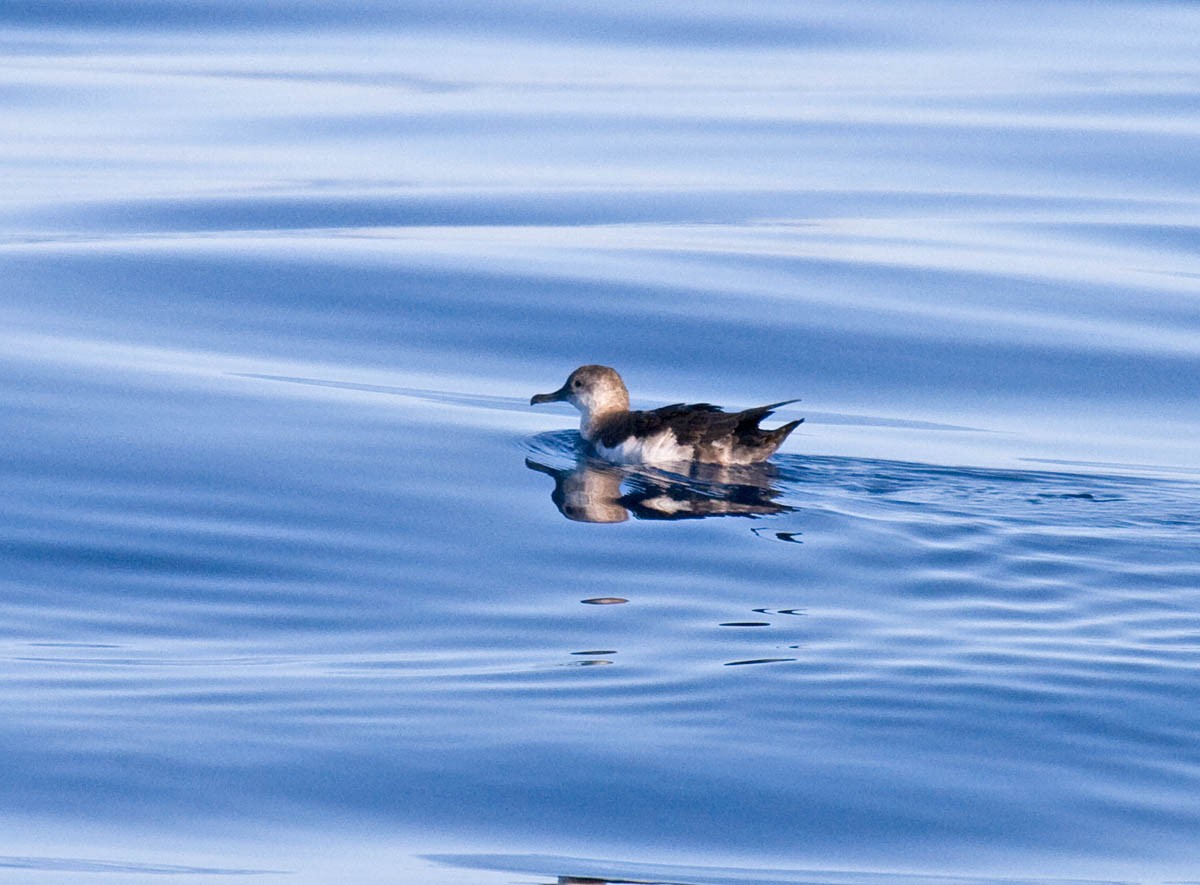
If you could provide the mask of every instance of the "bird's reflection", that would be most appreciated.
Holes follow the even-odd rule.
[[[760,516],[793,511],[793,507],[777,502],[780,492],[775,485],[776,469],[767,462],[733,467],[706,464],[695,465],[691,473],[685,476],[649,468],[614,465],[579,452],[574,466],[564,469],[527,457],[524,462],[529,469],[551,476],[556,484],[550,497],[562,515],[573,521],[600,523],[622,522],[629,518],[665,520],[694,519],[715,516]]]

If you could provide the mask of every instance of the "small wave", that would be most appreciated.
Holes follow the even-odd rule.
[[[0,869],[64,873],[113,873],[131,875],[255,876],[260,875],[286,875],[288,871],[275,869],[228,868],[169,864],[156,864],[120,861],[57,857],[11,856],[0,856]]]
[[[801,510],[841,509],[849,496],[855,496],[860,506],[919,508],[928,515],[951,514],[989,521],[1036,523],[1052,526],[1086,525],[1094,529],[1148,527],[1193,531],[1200,527],[1200,488],[1194,482],[1156,477],[951,466],[882,460],[823,456],[778,455],[766,464],[686,475],[661,468],[609,464],[590,457],[577,431],[560,431],[535,435],[524,443],[528,466],[556,477],[556,496],[568,495],[563,482],[571,480],[594,501],[599,493],[596,480],[607,480],[611,502],[645,519],[672,507],[688,516],[741,514],[767,516]],[[801,532],[757,529],[755,535],[799,543]],[[700,508],[697,501],[725,501],[729,508]]]
[[[1035,883],[1071,885],[1113,885],[1113,883],[1079,878],[995,878],[984,876],[961,876],[880,870],[871,872],[831,869],[766,869],[651,863],[533,854],[426,854],[428,860],[456,868],[559,877],[557,881],[617,885],[624,883],[659,883],[663,885],[811,885],[935,885],[1031,885]],[[761,663],[756,660],[735,663]]]

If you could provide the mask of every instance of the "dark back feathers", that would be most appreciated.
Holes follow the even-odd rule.
[[[781,442],[801,420],[786,425],[786,432],[781,428],[771,431],[764,431],[757,426],[776,409],[797,400],[788,400],[731,413],[709,403],[687,404],[673,404],[652,410],[628,412],[615,417],[601,428],[598,439],[605,446],[614,447],[630,436],[651,437],[669,428],[681,445],[704,446],[732,437],[737,445],[755,448],[769,442]]]

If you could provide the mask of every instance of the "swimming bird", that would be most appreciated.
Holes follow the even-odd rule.
[[[789,400],[731,413],[707,403],[670,405],[647,411],[631,411],[628,391],[619,374],[608,366],[584,365],[572,372],[561,388],[550,393],[533,395],[529,404],[566,401],[581,411],[580,434],[600,456],[612,462],[651,464],[698,462],[729,465],[754,463],[768,458],[804,419],[793,421],[772,430],[763,430],[757,425],[777,408],[799,400]]]

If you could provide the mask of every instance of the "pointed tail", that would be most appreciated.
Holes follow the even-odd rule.
[[[776,448],[801,424],[804,423],[804,419],[801,418],[785,424],[777,428],[767,432],[768,437]]]

